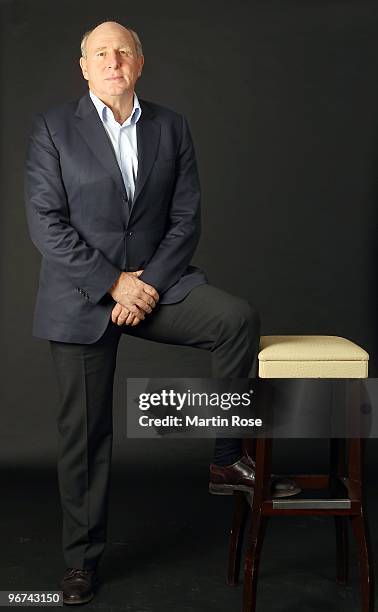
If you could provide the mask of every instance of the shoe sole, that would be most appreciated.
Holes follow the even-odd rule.
[[[245,485],[220,485],[209,483],[209,493],[217,495],[233,495],[234,491],[241,491],[249,494],[253,493],[253,488],[249,487]],[[300,493],[303,490],[298,486],[289,491],[275,492],[272,497],[275,498],[281,498],[294,496]]]
[[[93,593],[89,595],[85,598],[83,598],[75,600],[69,599],[65,599],[63,595],[63,604],[66,605],[79,605],[88,603],[94,598],[95,594],[94,591]]]

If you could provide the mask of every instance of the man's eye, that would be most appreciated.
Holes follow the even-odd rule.
[[[96,54],[98,55],[96,56],[99,56],[100,57],[105,55],[104,52],[100,52]]]

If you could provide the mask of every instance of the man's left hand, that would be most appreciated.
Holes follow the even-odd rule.
[[[138,316],[131,313],[123,306],[117,302],[112,311],[111,317],[113,322],[119,326],[124,325],[137,326],[145,317],[145,312],[140,309],[140,315]],[[138,277],[143,273],[143,269],[137,271],[129,273]]]

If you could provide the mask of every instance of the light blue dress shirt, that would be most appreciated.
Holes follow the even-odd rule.
[[[134,197],[136,180],[138,169],[138,154],[137,145],[136,124],[140,117],[141,113],[141,108],[136,94],[134,92],[134,99],[133,108],[130,116],[120,125],[115,119],[112,110],[89,89],[89,94],[96,108],[102,122],[110,138],[121,171],[129,202],[132,203]]]

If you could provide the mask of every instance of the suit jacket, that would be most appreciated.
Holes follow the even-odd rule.
[[[32,240],[42,255],[39,287],[34,316],[33,335],[57,341],[91,344],[101,337],[107,326],[114,303],[108,291],[121,272],[144,269],[141,279],[156,288],[160,295],[160,303],[165,304],[181,301],[193,287],[207,282],[205,275],[199,268],[189,265],[200,236],[200,189],[194,150],[187,122],[183,116],[153,103],[140,100],[142,113],[137,123],[138,172],[133,203],[129,204],[123,180],[112,145],[88,92],[81,99],[61,105],[36,116],[27,151],[25,169],[25,199],[28,223]]]

